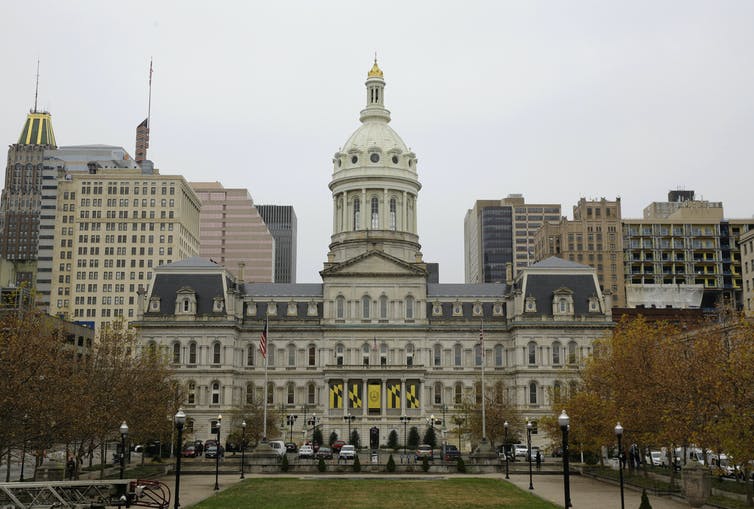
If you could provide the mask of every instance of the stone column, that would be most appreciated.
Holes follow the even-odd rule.
[[[682,469],[682,483],[685,496],[690,506],[696,508],[704,506],[711,494],[711,476],[709,468],[693,460]]]

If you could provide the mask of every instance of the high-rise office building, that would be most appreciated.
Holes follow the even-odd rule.
[[[465,283],[506,282],[506,265],[510,263],[516,275],[524,268],[534,262],[534,235],[544,222],[560,220],[561,206],[558,204],[527,204],[521,194],[512,194],[502,200],[478,200],[472,209],[468,210],[464,222],[465,268]]]
[[[255,207],[249,192],[245,189],[228,189],[218,182],[190,183],[201,201],[200,224],[200,255],[223,265],[238,279],[253,282],[273,282],[275,269],[275,242],[264,221]]]
[[[275,242],[275,260],[274,283],[296,283],[297,220],[295,212],[292,206],[270,205],[260,205],[256,208],[269,230]]]
[[[43,166],[45,150],[57,148],[49,112],[38,112],[35,107],[28,115],[17,143],[9,146],[5,178],[5,183],[0,200],[0,257],[16,264],[17,283],[26,282],[33,285],[36,269],[36,262],[38,255],[39,229],[43,186]]]
[[[754,228],[750,228],[749,231],[742,234],[739,240],[743,282],[743,308],[744,314],[748,317],[754,316]]]
[[[58,180],[52,276],[50,313],[67,319],[86,323],[99,331],[101,326],[121,317],[128,322],[135,317],[137,290],[149,290],[155,267],[199,255],[199,199],[182,176],[146,175],[139,169],[104,169],[93,165],[88,173],[70,173]]]
[[[610,296],[612,306],[623,307],[625,302],[623,255],[623,243],[621,223],[621,209],[620,198],[610,201],[604,199],[596,200],[588,200],[581,198],[577,205],[573,207],[573,220],[568,220],[564,217],[557,221],[545,222],[540,230],[536,233],[534,243],[534,252],[536,260],[541,260],[555,256],[591,266],[596,269],[599,282],[605,294]]]

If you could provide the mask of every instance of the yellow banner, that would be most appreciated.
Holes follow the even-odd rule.
[[[388,381],[387,388],[387,393],[388,399],[387,404],[388,408],[393,409],[401,409],[401,387],[400,382],[393,383]]]
[[[329,408],[334,409],[339,409],[343,408],[343,383],[331,383],[329,393]]]
[[[368,409],[381,409],[381,384],[368,384]]]
[[[349,388],[348,396],[350,403],[350,407],[355,409],[362,408],[361,387],[361,383],[350,383]]]
[[[418,395],[419,391],[418,382],[407,382],[406,397],[406,404],[407,408],[420,408],[420,400]]]

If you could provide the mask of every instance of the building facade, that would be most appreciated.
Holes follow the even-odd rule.
[[[750,228],[748,231],[742,234],[739,240],[743,282],[743,308],[745,316],[750,317],[754,317],[754,228]]]
[[[155,267],[199,254],[199,199],[182,176],[144,175],[140,169],[103,169],[92,166],[90,173],[70,173],[58,181],[54,240],[56,248],[53,254],[50,313],[65,319],[85,323],[99,331],[101,326],[122,317],[128,323],[136,317],[136,291],[152,286]]]
[[[385,81],[376,61],[366,80],[366,106],[361,112],[361,125],[334,156],[331,180],[333,227],[320,284],[252,283],[238,280],[223,266],[196,257],[156,268],[154,284],[141,294],[138,312],[139,348],[165,353],[186,391],[185,411],[193,423],[194,438],[209,439],[211,426],[218,413],[227,413],[256,400],[283,414],[316,413],[324,434],[347,435],[346,416],[363,437],[376,425],[383,444],[392,430],[405,439],[401,418],[410,417],[417,427],[432,415],[444,417],[441,432],[446,439],[458,440],[453,426],[445,426],[479,397],[483,369],[488,383],[497,383],[510,402],[532,420],[551,413],[550,395],[568,389],[584,359],[590,355],[593,341],[612,330],[611,315],[592,268],[552,257],[498,283],[464,284],[431,284],[417,232],[417,200],[420,187],[416,156],[389,125],[390,113],[384,106]],[[258,349],[260,333],[269,324],[266,360]],[[307,428],[302,418],[292,428],[297,436]],[[534,438],[545,446],[543,434]]]
[[[275,250],[274,275],[274,283],[296,283],[297,245],[297,220],[295,212],[292,206],[278,205],[257,205],[256,209],[262,218],[274,240]]]
[[[596,269],[599,282],[605,293],[610,295],[611,304],[615,307],[624,307],[626,302],[624,284],[623,244],[620,197],[613,201],[603,199],[597,200],[588,200],[581,198],[577,205],[573,207],[573,220],[568,220],[564,217],[555,222],[545,222],[540,230],[534,236],[534,256],[537,261],[553,256],[589,265]]]
[[[527,204],[521,194],[512,194],[502,200],[480,200],[475,203],[473,208],[467,211],[464,221],[465,283],[479,283],[502,282],[506,280],[506,267],[510,262],[516,275],[525,267],[534,262],[534,244],[535,234],[543,224],[549,221],[559,221],[562,207],[558,204]]]
[[[200,223],[200,256],[217,262],[223,265],[236,277],[242,280],[257,282],[273,282],[276,267],[275,242],[264,221],[258,212],[247,189],[226,189],[218,181],[205,183],[190,183],[201,202]]]

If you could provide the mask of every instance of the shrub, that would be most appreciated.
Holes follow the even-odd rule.
[[[324,458],[320,458],[317,467],[319,472],[325,472],[327,468]]]
[[[437,446],[437,441],[435,432],[434,427],[428,427],[424,435],[422,443],[430,445],[434,450]]]
[[[424,472],[428,472],[429,468],[430,468],[428,456],[423,456],[422,459],[422,469]]]
[[[387,445],[389,449],[396,450],[399,448],[398,435],[398,434],[395,430],[391,430],[388,437],[388,441]]]
[[[283,455],[282,458],[281,465],[280,467],[282,472],[288,472],[289,468],[289,463],[287,457],[287,455]]]
[[[466,468],[464,460],[459,456],[457,460],[457,471],[460,473],[466,473]]]
[[[361,467],[359,457],[360,456],[356,455],[352,467],[354,472],[359,472],[361,471]]]
[[[390,454],[386,465],[386,471],[389,472],[395,472],[396,468],[396,465],[394,460],[392,454]]]
[[[337,439],[338,441],[338,434],[334,431],[330,433],[329,438],[329,444],[331,448],[333,444]]]

